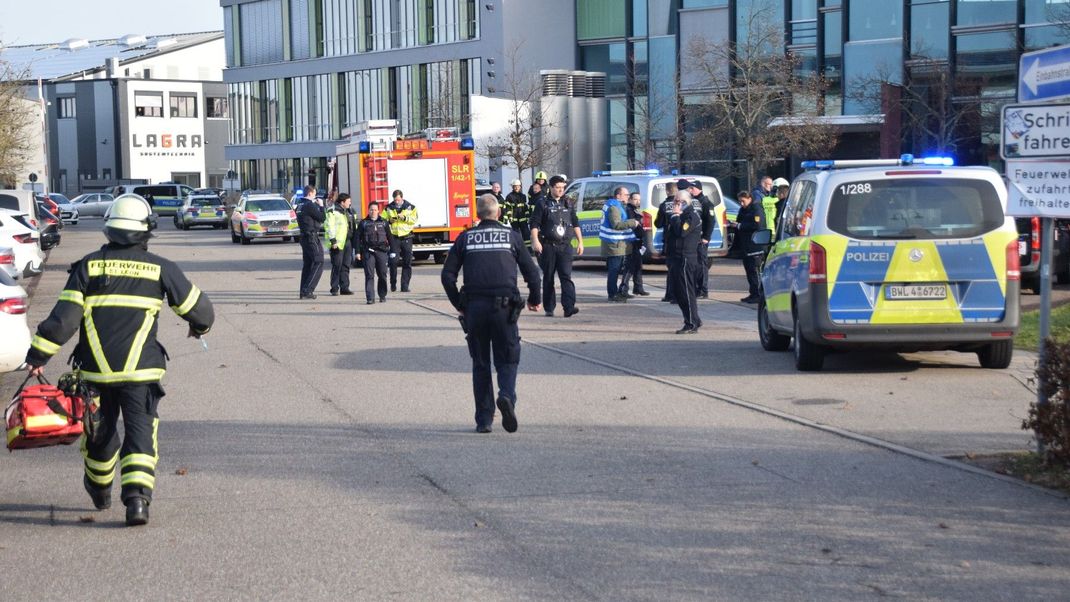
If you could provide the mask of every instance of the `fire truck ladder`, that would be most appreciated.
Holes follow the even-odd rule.
[[[383,204],[389,202],[389,187],[387,179],[387,157],[384,155],[373,155],[369,160],[369,201]]]

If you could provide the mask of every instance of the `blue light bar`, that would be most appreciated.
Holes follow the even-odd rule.
[[[832,169],[835,165],[835,160],[812,160],[810,161],[803,161],[801,164],[802,168],[807,169]]]
[[[360,141],[358,144],[358,151],[361,153],[369,153],[371,150],[371,143],[368,141]]]
[[[926,165],[945,166],[954,166],[955,164],[953,157],[926,157],[918,160],[916,162]]]
[[[461,139],[460,144],[460,148],[463,150],[474,150],[474,142],[473,138],[467,137]]]

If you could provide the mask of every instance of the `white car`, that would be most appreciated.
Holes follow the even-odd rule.
[[[37,229],[30,227],[29,215],[11,210],[0,209],[0,247],[10,248],[14,254],[14,267],[19,277],[30,276],[40,272],[44,259],[44,253],[41,248],[39,242],[40,235]]]
[[[14,250],[9,247],[0,247],[0,271],[6,274],[12,279],[17,279],[19,275],[19,271],[15,266],[15,257]]]
[[[49,193],[46,197],[58,206],[58,211],[53,211],[63,224],[77,224],[79,220],[79,213],[77,209],[65,195],[57,193]],[[38,193],[37,200],[45,201],[45,195]],[[46,208],[49,208],[49,203],[45,202]]]
[[[30,345],[31,337],[26,315],[27,309],[27,297],[23,288],[4,272],[0,270],[0,373],[14,371],[22,365]]]
[[[101,193],[89,193],[78,196],[71,200],[71,204],[77,211],[81,217],[104,217],[110,208],[114,198],[111,194]]]

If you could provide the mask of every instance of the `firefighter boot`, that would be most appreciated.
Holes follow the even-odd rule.
[[[126,501],[127,510],[126,513],[126,524],[130,526],[146,525],[149,520],[149,503],[146,499],[139,497],[133,497]]]
[[[111,490],[110,486],[106,488],[100,488],[94,485],[87,476],[83,475],[83,484],[86,491],[89,495],[96,509],[103,510],[110,508],[111,504]]]

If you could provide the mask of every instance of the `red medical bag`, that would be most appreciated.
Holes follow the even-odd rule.
[[[83,424],[82,420],[84,409],[82,399],[77,397],[69,397],[58,388],[50,384],[42,377],[38,377],[39,383],[30,386],[26,386],[32,376],[22,383],[5,413],[7,433],[7,446],[9,450],[71,444],[83,434]]]

